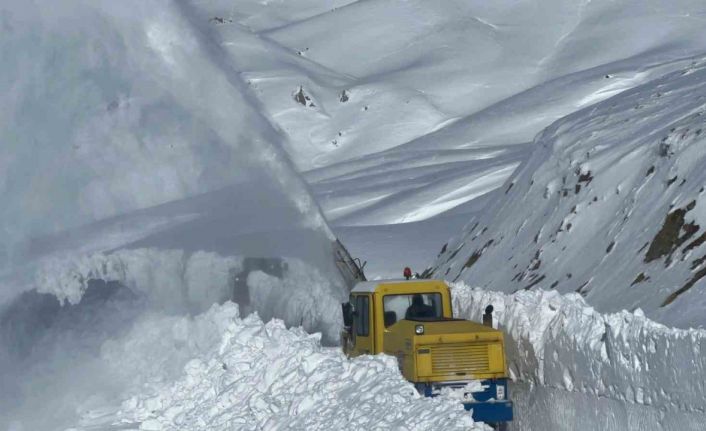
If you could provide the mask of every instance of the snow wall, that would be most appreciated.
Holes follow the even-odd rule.
[[[639,309],[632,313],[625,311],[612,314],[599,314],[578,294],[562,295],[555,291],[524,291],[508,294],[467,287],[464,283],[452,283],[454,314],[459,317],[480,321],[487,305],[492,304],[494,309],[495,326],[505,332],[510,375],[515,381],[511,393],[516,409],[516,419],[513,423],[513,430],[567,430],[571,429],[630,430],[701,430],[706,420],[705,382],[706,360],[702,349],[706,347],[706,331],[674,329],[649,320]]]

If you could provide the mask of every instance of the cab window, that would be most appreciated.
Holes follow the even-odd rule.
[[[354,325],[356,329],[356,335],[361,336],[367,337],[369,334],[369,298],[366,296],[357,296],[355,306]]]
[[[385,318],[385,326],[387,327],[402,319],[412,320],[419,319],[438,319],[443,317],[441,293],[417,293],[415,294],[387,295],[383,297],[383,306]]]

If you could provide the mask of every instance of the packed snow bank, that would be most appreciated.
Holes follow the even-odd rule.
[[[240,320],[237,305],[226,303],[194,318],[156,316],[139,321],[124,338],[105,343],[101,358],[129,381],[133,390],[115,410],[104,407],[84,410],[79,429],[93,429],[97,427],[144,430],[181,430],[336,429],[486,429],[481,425],[473,425],[470,415],[455,400],[423,398],[400,376],[395,359],[384,356],[366,356],[348,360],[338,348],[322,348],[317,334],[310,335],[297,328],[288,330],[279,319],[264,324],[255,314]],[[174,369],[173,353],[183,370],[175,381],[164,371]]]
[[[487,305],[494,305],[495,326],[505,331],[511,377],[517,382],[515,430],[594,429],[615,430],[635,429],[650,430],[701,430],[706,417],[706,384],[702,377],[706,371],[706,331],[674,329],[649,320],[641,311],[601,314],[591,308],[579,294],[562,295],[555,291],[521,291],[511,295],[468,287],[462,283],[451,283],[455,316],[480,321]]]
[[[706,210],[704,199],[706,148],[706,66],[702,58],[695,58],[688,66],[572,114],[556,122],[537,136],[534,154],[506,182],[498,199],[479,214],[471,217],[465,231],[445,246],[436,263],[435,276],[470,282],[487,289],[510,292],[521,289],[554,288],[563,293],[578,292],[592,305],[605,312],[642,308],[650,318],[678,327],[696,327],[706,325],[703,290]]]
[[[100,280],[119,283],[147,300],[153,307],[174,312],[202,312],[215,303],[221,303],[235,297],[244,302],[240,305],[248,311],[256,311],[265,318],[280,317],[290,326],[302,326],[307,329],[322,331],[329,343],[337,339],[342,328],[338,311],[341,298],[332,288],[333,283],[315,268],[297,259],[280,259],[281,272],[269,274],[257,269],[250,272],[244,272],[243,258],[201,251],[190,254],[180,250],[168,250],[148,248],[119,250],[109,254],[99,253],[73,258],[58,259],[45,261],[38,271],[35,282],[38,292],[52,294],[63,303],[78,304],[93,281]],[[236,292],[237,285],[245,282],[246,292]],[[239,283],[238,277],[246,278]]]

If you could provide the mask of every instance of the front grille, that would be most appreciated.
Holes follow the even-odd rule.
[[[432,372],[434,375],[445,374],[454,374],[458,375],[476,373],[489,372],[488,344],[482,344],[477,345],[469,344],[450,344],[448,345],[439,345],[431,347],[431,352]]]

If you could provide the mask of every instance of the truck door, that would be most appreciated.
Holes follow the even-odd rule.
[[[375,354],[373,341],[374,337],[374,332],[372,314],[372,306],[371,295],[354,295],[355,303],[353,304],[354,310],[353,329],[353,335],[355,338],[355,345],[354,352],[356,355],[371,354]]]

